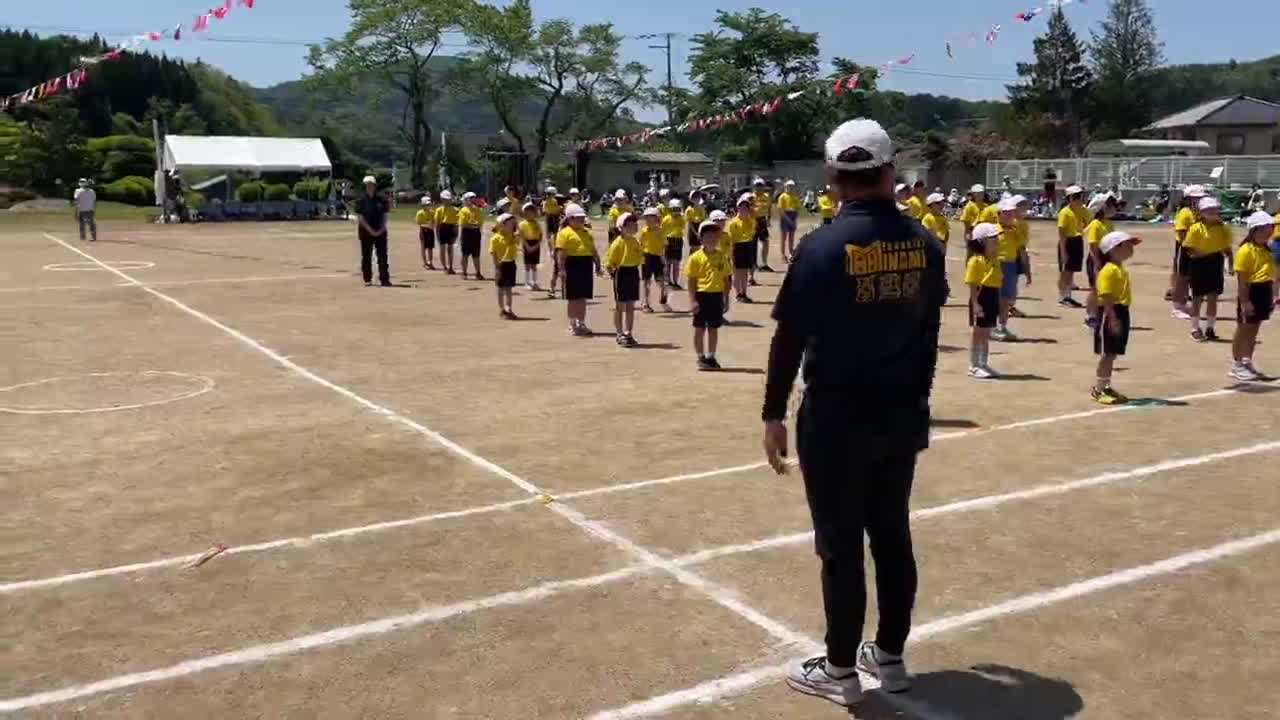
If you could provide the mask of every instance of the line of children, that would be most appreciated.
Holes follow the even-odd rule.
[[[1233,363],[1229,375],[1236,380],[1255,381],[1264,377],[1252,363],[1260,324],[1270,319],[1276,298],[1277,266],[1280,262],[1268,247],[1268,242],[1277,228],[1276,219],[1259,210],[1247,219],[1247,235],[1236,251],[1232,265],[1237,279],[1237,326],[1232,342]]]
[[[694,345],[697,356],[697,368],[704,371],[721,369],[716,356],[719,329],[722,325],[727,304],[729,288],[728,279],[733,271],[723,249],[722,237],[724,232],[720,224],[710,219],[699,224],[697,231],[700,247],[691,253],[685,265],[684,272],[687,282],[694,334]]]
[[[991,333],[996,324],[999,315],[1001,286],[1003,281],[1001,266],[998,259],[998,244],[1004,231],[1000,226],[990,223],[978,223],[969,232],[966,242],[967,256],[964,280],[969,289],[969,324],[972,329],[970,351],[969,376],[978,379],[989,379],[999,376],[989,365],[989,353]]]
[[[754,266],[755,232],[756,221],[753,215],[754,196],[752,192],[746,192],[738,197],[735,207],[735,216],[726,224],[725,233],[732,250],[733,272],[733,284],[737,301],[748,303],[753,302],[747,293],[750,278],[749,274]]]
[[[664,284],[662,305],[669,310],[666,299],[667,288],[680,289],[678,281],[679,270],[684,256],[684,239],[686,223],[685,209],[680,199],[672,198],[668,204],[669,212],[661,218],[660,231],[665,239],[664,260],[664,275],[656,281]]]
[[[428,193],[421,198],[421,206],[415,215],[415,222],[419,227],[419,232],[421,252],[421,257],[424,269],[434,270],[435,226],[434,218],[436,211],[430,194]]]
[[[617,345],[632,348],[638,344],[633,335],[636,302],[639,298],[642,263],[647,263],[650,254],[646,252],[637,236],[637,222],[634,213],[625,212],[620,214],[617,223],[618,234],[611,242],[606,252],[605,265],[612,280],[615,304],[613,314]],[[652,227],[656,230],[659,212],[656,208],[652,207],[645,210],[646,221],[652,221]],[[648,307],[648,282],[646,278],[646,307]],[[646,277],[651,276],[646,266]],[[660,263],[660,256],[655,256]],[[661,278],[661,272],[656,276]]]
[[[521,219],[518,225],[518,234],[522,245],[525,274],[525,286],[531,290],[538,291],[538,266],[540,265],[543,236],[542,229],[538,222],[537,207],[533,202],[525,202],[521,209]]]
[[[1084,244],[1083,233],[1090,219],[1085,204],[1085,190],[1076,184],[1066,188],[1067,205],[1059,211],[1057,222],[1059,239],[1057,249],[1059,276],[1058,286],[1059,294],[1059,306],[1073,308],[1084,307],[1072,297],[1076,273],[1083,269]]]

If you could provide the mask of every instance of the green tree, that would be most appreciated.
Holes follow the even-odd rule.
[[[483,87],[504,129],[520,151],[529,153],[531,173],[538,174],[553,142],[570,137],[585,138],[603,131],[628,114],[624,107],[629,103],[647,105],[654,101],[653,92],[647,82],[647,69],[642,63],[621,61],[621,38],[610,23],[587,24],[576,29],[570,20],[557,18],[535,23],[530,0],[516,0],[503,7],[479,6],[469,16],[464,29],[478,49],[467,56],[467,61],[455,72],[455,82],[461,87]]]
[[[350,28],[343,36],[309,48],[308,61],[315,73],[314,83],[350,89],[367,78],[378,78],[396,90],[405,101],[399,130],[410,149],[410,173],[415,186],[424,187],[432,130],[428,115],[431,103],[437,91],[437,79],[427,65],[442,46],[444,33],[460,28],[463,18],[477,11],[471,0],[349,0]]]
[[[1033,40],[1034,62],[1017,64],[1017,74],[1024,79],[1021,83],[1008,86],[1009,97],[1016,111],[1027,120],[1031,136],[1052,152],[1065,152],[1078,156],[1083,144],[1083,119],[1090,113],[1094,78],[1083,60],[1084,48],[1059,7],[1050,14],[1046,33]]]
[[[820,55],[817,33],[804,32],[782,15],[753,7],[745,12],[717,11],[716,29],[693,36],[689,75],[697,90],[681,110],[693,115],[712,115],[738,111],[744,107],[790,93],[811,84],[817,78]],[[763,161],[808,157],[816,154],[817,140],[824,128],[814,122],[814,107],[804,104],[822,102],[815,97],[796,104],[786,104],[766,122],[753,122],[725,133],[725,142],[750,146],[755,159]]]
[[[29,187],[51,196],[69,195],[78,177],[84,174],[87,163],[85,140],[81,132],[77,110],[72,100],[64,96],[44,100],[37,109],[38,115],[21,128],[14,154],[9,162],[12,179],[17,185]]]
[[[170,131],[175,134],[186,135],[206,135],[209,131],[208,126],[193,106],[189,104],[181,104],[173,114],[171,122]]]
[[[1163,63],[1163,45],[1157,38],[1152,11],[1145,0],[1111,0],[1108,4],[1106,18],[1100,23],[1100,31],[1091,31],[1091,56],[1094,73],[1097,79],[1095,119],[1098,135],[1102,138],[1122,137],[1152,120],[1152,93],[1151,74]]]

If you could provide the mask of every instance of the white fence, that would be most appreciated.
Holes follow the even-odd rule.
[[[1059,191],[1067,185],[1078,184],[1088,189],[1097,184],[1107,188],[1116,183],[1123,190],[1155,190],[1165,183],[1173,190],[1191,184],[1205,184],[1220,188],[1247,189],[1257,183],[1268,189],[1280,188],[1280,155],[1261,156],[1140,157],[992,160],[987,162],[987,186],[1001,188],[1004,176],[1009,176],[1014,187],[1020,189],[1042,188],[1047,170],[1055,171]]]

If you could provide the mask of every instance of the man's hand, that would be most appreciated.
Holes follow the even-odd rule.
[[[787,474],[789,469],[787,463],[788,447],[786,426],[783,421],[765,421],[764,428],[763,445],[768,463],[776,473],[780,475]]]
[[[697,301],[693,301],[690,306],[690,313],[693,315],[697,315],[700,309],[700,305]]]
[[[1121,327],[1118,318],[1115,314],[1108,314],[1106,319],[1108,331],[1113,335],[1119,335],[1121,331]]]

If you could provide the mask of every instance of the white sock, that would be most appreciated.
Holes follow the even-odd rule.
[[[709,359],[713,359],[715,358],[715,354],[714,352],[710,352],[705,356]]]
[[[1100,377],[1096,379],[1096,384],[1095,386],[1099,391],[1104,390],[1110,386],[1110,378],[1104,378]]]
[[[980,361],[981,354],[979,350],[975,347],[971,347],[970,354],[970,367],[973,368],[977,367],[981,364]]]
[[[827,659],[824,669],[827,675],[835,679],[843,679],[849,676],[855,672],[855,668],[851,667],[843,667],[834,665]]]
[[[1200,323],[1200,319],[1198,314],[1193,314],[1190,320],[1190,324],[1193,331],[1199,331],[1201,328]]]
[[[1216,318],[1211,317],[1206,320],[1206,325],[1208,329],[1213,329],[1215,325]]]

